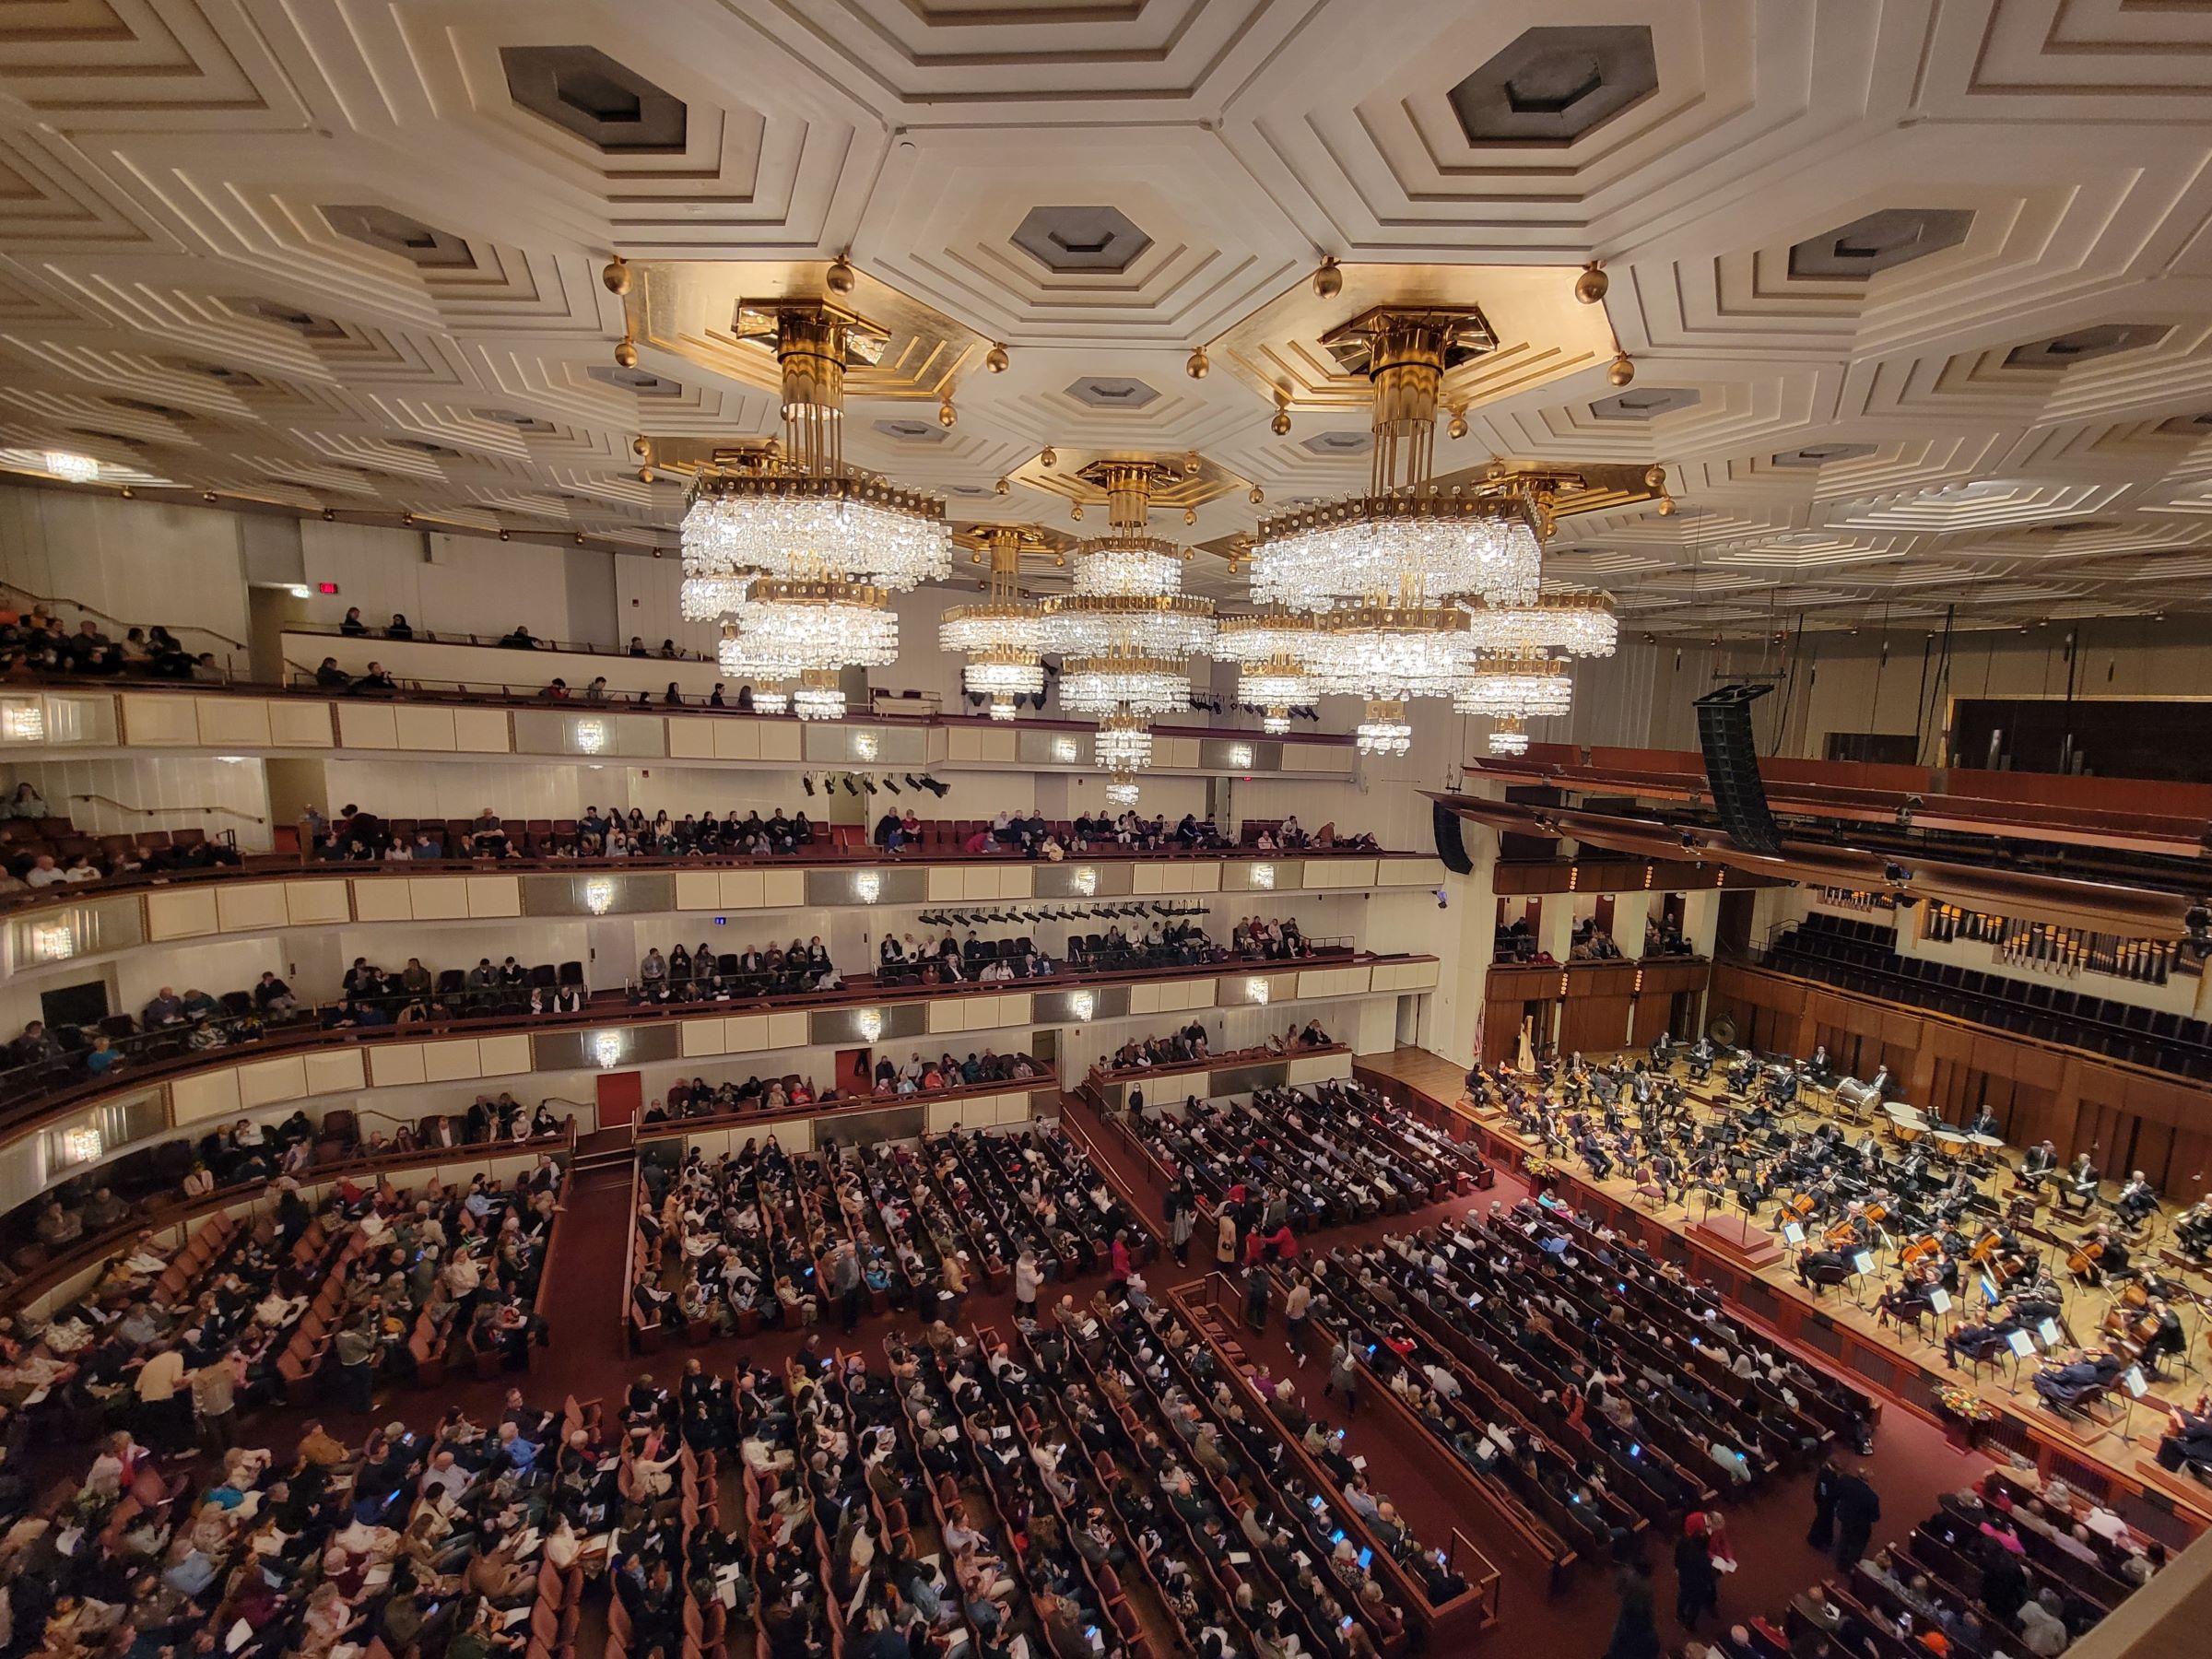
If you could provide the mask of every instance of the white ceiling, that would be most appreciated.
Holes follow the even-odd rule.
[[[1356,488],[1366,459],[1329,450],[1359,412],[1294,405],[1288,437],[1249,376],[1187,377],[1184,356],[1302,284],[1321,253],[1364,265],[1606,265],[1610,324],[1637,368],[1624,407],[1599,364],[1492,397],[1439,466],[1477,467],[1491,455],[1666,464],[1681,512],[1639,508],[1563,525],[1553,569],[1618,592],[1632,627],[1698,634],[1934,619],[1957,605],[1961,626],[2212,608],[2212,10],[2175,0],[28,0],[0,9],[0,452],[79,451],[118,472],[308,509],[407,511],[453,525],[562,528],[639,547],[671,543],[682,487],[637,479],[633,437],[762,435],[776,418],[761,388],[648,349],[641,393],[613,371],[624,311],[598,278],[606,257],[818,262],[833,255],[1013,355],[1008,373],[957,376],[958,426],[936,427],[934,398],[856,404],[847,450],[859,463],[948,495],[954,518],[1031,518],[1069,530],[1066,501],[1028,488],[991,493],[1045,447],[1190,451],[1279,504]],[[1036,207],[1113,208],[1112,252],[1047,264],[1015,240]],[[1504,136],[1472,142],[1451,94],[1488,72],[1488,112],[1506,108]],[[1203,505],[1192,538],[1221,543],[1261,512],[1235,489]],[[1135,381],[1157,395],[1101,407],[1072,390],[1094,379]]]

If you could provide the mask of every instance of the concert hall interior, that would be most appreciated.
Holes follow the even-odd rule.
[[[1391,1659],[1554,1652],[1611,1659],[2079,1659],[2204,1653],[2212,1553],[2212,7],[2168,0],[727,0],[715,4],[60,0],[0,8],[0,1659]]]

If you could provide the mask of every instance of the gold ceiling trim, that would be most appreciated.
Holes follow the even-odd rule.
[[[762,339],[757,317],[782,306],[817,303],[865,318],[882,342],[873,360],[851,363],[844,384],[849,397],[942,400],[968,372],[980,371],[992,341],[865,272],[854,271],[852,291],[829,298],[829,262],[680,261],[631,261],[624,310],[630,336],[640,347],[678,357],[719,376],[775,395],[782,385],[772,334]]]
[[[1185,470],[1191,457],[1182,454],[1162,455],[1121,449],[1085,449],[1062,446],[1053,450],[1053,463],[1046,466],[1041,451],[1006,475],[1012,482],[1088,508],[1107,502],[1109,495],[1100,482],[1111,465],[1144,465],[1151,468],[1154,485],[1149,500],[1153,512],[1181,512],[1249,489],[1252,481],[1206,457],[1197,456],[1194,469]]]

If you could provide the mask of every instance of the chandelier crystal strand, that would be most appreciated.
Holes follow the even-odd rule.
[[[1517,716],[1505,715],[1494,718],[1488,738],[1488,752],[1494,756],[1505,757],[1525,755],[1529,747],[1529,736],[1524,720]]]
[[[1466,603],[1470,641],[1478,652],[1514,654],[1560,654],[1578,657],[1612,656],[1618,644],[1618,624],[1611,595],[1591,590],[1560,588],[1545,592],[1532,604],[1524,606],[1494,605],[1478,599]]]
[[[1127,774],[1150,767],[1154,737],[1141,717],[1134,713],[1113,713],[1101,720],[1094,735],[1093,763],[1100,770],[1112,773]]]
[[[1138,804],[1140,790],[1137,782],[1128,774],[1110,774],[1104,788],[1104,797],[1108,806],[1126,809],[1133,808]]]
[[[1159,715],[1185,712],[1189,709],[1190,683],[1187,660],[1148,657],[1129,652],[1111,651],[1097,657],[1070,657],[1064,660],[1059,693],[1062,707],[1070,713],[1094,717],[1125,713]]]
[[[1571,705],[1571,682],[1564,665],[1538,655],[1478,656],[1468,677],[1453,700],[1455,712],[1465,714],[1554,719],[1569,712]]]
[[[1407,753],[1411,743],[1411,725],[1406,722],[1405,702],[1399,700],[1369,700],[1366,704],[1361,721],[1354,730],[1357,753],[1374,756],[1394,756]]]

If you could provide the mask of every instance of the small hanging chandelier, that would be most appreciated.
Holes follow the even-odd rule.
[[[1525,721],[1519,716],[1504,715],[1494,718],[1488,738],[1488,752],[1493,756],[1511,757],[1524,755],[1528,749],[1530,741]]]
[[[1406,754],[1410,748],[1411,727],[1406,717],[1406,705],[1402,700],[1368,700],[1362,719],[1355,729],[1355,746],[1359,754],[1373,756],[1394,756]]]
[[[1217,659],[1240,665],[1235,699],[1239,705],[1261,711],[1263,732],[1278,736],[1289,731],[1289,710],[1317,702],[1322,688],[1305,661],[1313,650],[1317,629],[1312,618],[1272,607],[1253,615],[1222,618],[1215,649]]]
[[[1571,705],[1571,682],[1564,665],[1535,654],[1479,657],[1453,700],[1455,712],[1465,714],[1509,716],[1522,720],[1565,716]]]
[[[1034,533],[1013,525],[991,525],[978,532],[990,562],[984,603],[948,608],[940,624],[940,646],[968,658],[962,676],[963,688],[971,694],[989,697],[988,715],[998,722],[1014,720],[1018,698],[1041,696],[1045,677],[1041,657],[1046,632],[1039,607],[1024,599],[1019,589],[1019,560],[1025,547],[1041,544]]]
[[[1556,654],[1581,657],[1612,656],[1618,642],[1618,624],[1611,595],[1591,590],[1561,587],[1547,590],[1526,606],[1503,606],[1478,599],[1462,602],[1469,616],[1468,629],[1471,644],[1479,652],[1505,654]]]

